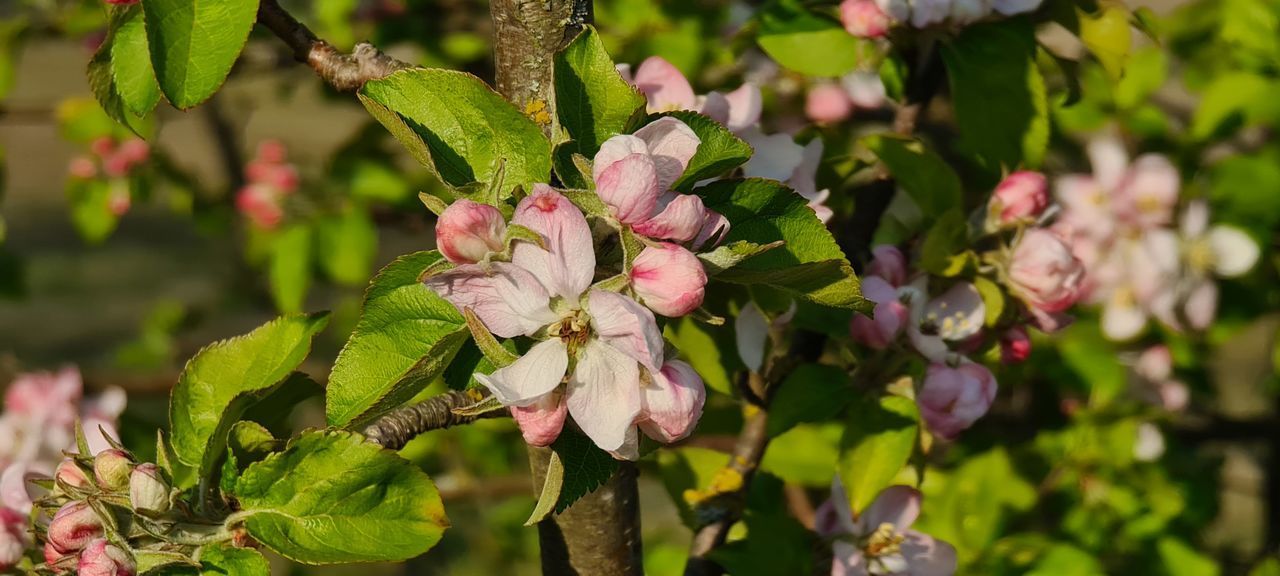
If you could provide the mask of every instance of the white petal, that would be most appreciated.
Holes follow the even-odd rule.
[[[588,307],[593,331],[602,342],[639,362],[651,371],[658,371],[663,364],[664,352],[664,341],[652,312],[630,298],[617,293],[593,289],[589,294]]]
[[[634,433],[635,419],[641,408],[639,366],[634,360],[598,340],[590,340],[579,353],[576,367],[568,382],[566,403],[574,420],[587,436],[601,449],[616,453],[625,446],[629,433]]]
[[[660,193],[669,190],[684,172],[689,162],[695,154],[701,142],[698,137],[688,125],[674,117],[662,117],[637,131],[633,134],[645,142],[656,166]]]
[[[489,330],[499,337],[507,338],[530,334],[559,319],[548,307],[549,297],[539,280],[525,269],[508,263],[492,263],[487,270],[479,265],[464,265],[426,279],[424,284],[459,309],[471,308]]]
[[[1147,314],[1130,300],[1122,296],[1110,300],[1104,307],[1101,324],[1102,331],[1111,340],[1122,341],[1130,339],[1139,334],[1147,324]]]
[[[760,310],[753,302],[749,302],[740,312],[735,322],[735,337],[739,355],[745,365],[751,370],[758,373],[762,369],[769,329],[769,323]]]
[[[1210,215],[1207,203],[1201,200],[1195,200],[1188,203],[1183,212],[1181,222],[1181,230],[1184,236],[1191,238],[1195,238],[1203,235],[1208,228]]]
[[[1106,190],[1113,191],[1119,186],[1127,170],[1128,157],[1122,142],[1113,137],[1104,137],[1090,141],[1087,146],[1087,152],[1091,162],[1095,180]]]
[[[762,109],[762,96],[759,87],[752,83],[746,82],[737,89],[725,95],[729,105],[729,113],[727,126],[731,131],[738,132],[758,123]]]
[[[863,535],[869,534],[885,523],[893,525],[896,531],[901,532],[913,524],[920,513],[921,501],[921,492],[907,486],[895,485],[883,490],[869,506],[864,510],[855,523],[857,528],[856,533]]]
[[[1260,255],[1259,247],[1245,232],[1232,227],[1219,225],[1214,227],[1209,231],[1208,238],[1214,257],[1214,271],[1219,275],[1225,277],[1234,277],[1242,275],[1250,270],[1254,266]]]
[[[1204,330],[1212,323],[1216,315],[1219,298],[1218,285],[1210,279],[1203,279],[1194,286],[1188,294],[1184,306],[1184,311],[1187,321],[1194,330]]]
[[[765,135],[757,128],[751,128],[743,131],[741,137],[754,148],[754,154],[743,167],[744,175],[748,177],[756,177],[784,181],[790,178],[802,161],[803,147],[795,143],[791,136],[786,134]]]
[[[516,209],[512,223],[525,226],[542,235],[546,250],[530,242],[516,242],[511,262],[530,271],[551,293],[575,302],[591,283],[595,270],[595,255],[590,229],[581,211],[568,200],[548,186],[535,184],[533,193],[522,200]]]
[[[540,397],[555,389],[563,379],[568,366],[568,355],[564,343],[556,338],[537,343],[524,355],[508,366],[500,369],[489,375],[475,374],[476,379],[488,388],[502,404],[509,406],[522,406],[532,404]]]

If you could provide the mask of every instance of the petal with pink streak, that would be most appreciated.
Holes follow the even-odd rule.
[[[584,433],[601,449],[616,453],[626,445],[629,433],[634,433],[635,419],[641,408],[639,366],[635,361],[616,349],[598,340],[590,340],[579,352],[577,365],[568,382],[567,397],[568,410]]]
[[[663,363],[664,342],[653,313],[630,298],[617,293],[593,289],[588,296],[588,310],[593,331],[602,342],[640,363],[652,372],[657,372]]]
[[[706,220],[707,212],[702,199],[698,196],[690,194],[678,194],[653,218],[635,225],[634,230],[641,235],[651,238],[669,240],[680,243],[688,242],[696,238]]]
[[[657,168],[658,182],[660,192],[669,190],[684,172],[701,143],[700,139],[687,124],[674,117],[663,117],[636,131],[634,135],[645,142]]]
[[[609,165],[599,175],[595,182],[597,195],[610,207],[614,216],[623,223],[632,224],[643,223],[655,213],[661,192],[654,158],[646,152],[629,155]]]
[[[486,269],[479,265],[464,265],[426,279],[424,284],[459,309],[471,308],[490,331],[500,337],[507,338],[531,334],[559,318],[549,309],[549,295],[537,278],[526,269],[509,263],[493,263]]]
[[[28,489],[27,480],[36,476],[26,463],[16,462],[6,467],[0,475],[0,506],[25,514],[29,514],[33,505],[32,497]]]
[[[658,372],[652,373],[651,382],[642,388],[642,420],[639,427],[650,437],[664,443],[670,443],[683,439],[693,432],[702,414],[706,393],[703,381],[690,364],[680,361],[670,361]]]
[[[692,87],[681,71],[662,57],[652,56],[643,61],[634,73],[634,84],[648,99],[647,110],[652,113],[676,110],[692,110],[696,104],[696,98]]]
[[[527,352],[513,363],[488,375],[478,373],[474,375],[477,380],[492,392],[504,406],[528,406],[556,388],[563,379],[568,367],[568,355],[566,347],[561,340],[553,338],[536,344]]]
[[[691,244],[694,251],[707,247],[715,247],[728,235],[731,225],[727,218],[715,211],[707,209],[702,226]]]
[[[591,283],[595,270],[595,255],[590,229],[582,212],[567,199],[546,185],[535,185],[533,193],[523,199],[517,207],[512,222],[524,226],[542,235],[546,250],[530,242],[517,242],[513,250],[512,262],[532,273],[552,294],[575,302]]]
[[[603,171],[624,158],[633,154],[648,154],[648,145],[638,137],[629,135],[616,135],[606,140],[594,156],[592,165],[593,175],[593,180],[598,182]]]
[[[658,314],[669,317],[679,317],[693,312],[704,301],[707,278],[701,261],[690,251],[680,246],[666,242],[646,247],[634,261],[630,274],[632,288],[646,307]]]

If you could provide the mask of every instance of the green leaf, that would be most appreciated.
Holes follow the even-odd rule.
[[[1127,69],[1124,77],[1115,85],[1114,96],[1116,104],[1121,109],[1130,110],[1146,103],[1151,96],[1164,85],[1168,72],[1168,59],[1164,50],[1153,46],[1135,52],[1132,57],[1132,63]]]
[[[1280,120],[1280,103],[1271,97],[1280,86],[1280,82],[1248,72],[1230,72],[1215,78],[1202,93],[1200,102],[1195,110],[1190,129],[1191,135],[1199,141],[1211,137],[1226,125],[1231,128],[1270,122]]]
[[[118,187],[124,187],[124,193],[128,193],[126,181],[87,180],[69,179],[67,183],[67,194],[71,209],[71,219],[81,237],[88,243],[95,244],[102,242],[117,228],[118,218],[109,207],[112,195],[118,193]]]
[[[775,248],[782,246],[785,242],[779,241],[763,245],[752,242],[742,241],[738,241],[724,244],[709,252],[697,254],[708,276],[714,276],[735,266],[745,260]]]
[[[189,566],[195,563],[186,555],[181,553],[141,549],[132,551],[136,566],[136,573],[144,576],[150,573],[154,573],[166,568],[172,568],[178,566]],[[180,570],[176,573],[193,572],[195,570]],[[168,571],[172,573],[176,571]]]
[[[1170,576],[1217,576],[1222,572],[1217,563],[1209,556],[1197,551],[1184,541],[1172,536],[1161,537],[1157,544],[1159,555],[1166,573]]]
[[[618,462],[610,455],[596,446],[591,440],[584,435],[575,431],[564,430],[552,445],[552,450],[557,453],[564,469],[564,479],[554,510],[558,515],[579,499],[597,489],[612,477],[618,466]]]
[[[161,96],[150,58],[142,8],[135,4],[122,10],[118,7],[108,8],[111,14],[110,51],[116,87],[124,105],[133,115],[146,116],[156,106]]]
[[[943,43],[941,53],[948,72],[958,125],[964,146],[972,150],[993,169],[1038,166],[1043,159],[1048,144],[1049,132],[1048,100],[1044,80],[1035,61],[1036,43],[1033,26],[1025,18],[1014,18],[1002,22],[969,26],[955,41]]]
[[[1263,560],[1258,564],[1249,572],[1249,576],[1280,576],[1280,560],[1273,558],[1268,558]]]
[[[508,198],[517,185],[529,190],[534,183],[548,182],[551,172],[551,147],[541,128],[476,77],[462,72],[436,69],[410,69],[397,72],[385,78],[367,82],[361,90],[362,95],[397,115],[427,147],[430,155],[428,166],[449,186],[461,187],[474,182],[491,183],[505,160],[505,179],[501,190],[502,198]],[[398,138],[402,131],[386,118],[375,115]]]
[[[1108,3],[1097,14],[1090,14],[1077,8],[1080,39],[1100,63],[1113,81],[1117,81],[1125,75],[1132,45],[1132,38],[1128,11],[1124,6],[1117,3]]]
[[[225,80],[246,42],[257,17],[259,0],[143,0],[147,36],[150,47],[152,63],[161,91],[176,108],[185,109],[198,105],[213,95]]]
[[[243,576],[270,576],[271,572],[267,559],[257,550],[245,548],[238,548],[222,545],[207,545],[199,549],[201,569],[198,573],[202,576],[226,575]]]
[[[562,492],[565,472],[563,461],[559,453],[552,450],[545,474],[544,481],[538,500],[533,511],[523,526],[532,526],[543,520],[553,512]]]
[[[274,236],[271,242],[268,273],[272,298],[278,310],[283,313],[299,313],[304,309],[306,296],[310,286],[311,274],[312,232],[308,226],[300,224],[288,227]]]
[[[944,213],[926,234],[921,248],[921,267],[932,273],[942,275],[950,268],[953,261],[952,257],[967,246],[969,234],[967,221],[965,216],[960,210],[956,209]]]
[[[248,467],[237,481],[234,494],[241,505],[244,525],[255,539],[285,557],[301,563],[316,564],[381,561],[401,561],[422,554],[437,543],[448,523],[438,491],[428,477],[415,465],[353,433],[311,431],[291,442],[288,448]]]
[[[704,381],[708,388],[726,395],[733,395],[732,373],[743,366],[737,355],[737,349],[732,328],[722,326],[712,326],[698,322],[687,316],[667,323],[664,335],[667,339],[671,340]]]
[[[178,461],[198,468],[200,477],[207,476],[223,453],[228,431],[247,407],[279,386],[301,363],[309,352],[313,336],[327,325],[327,313],[320,314],[285,316],[272,321],[245,335],[217,342],[201,350],[186,364],[172,392],[170,401],[171,443]]]
[[[366,281],[377,253],[378,239],[377,229],[367,213],[358,207],[349,207],[339,214],[321,218],[316,222],[315,233],[316,254],[326,274],[336,282],[347,285],[358,285]]]
[[[1114,360],[1117,350],[1106,339],[1102,338],[1098,324],[1093,321],[1082,321],[1074,324],[1060,335],[1058,342],[1058,350],[1067,364],[1085,385],[1090,397],[1090,405],[1101,406],[1115,399],[1127,389],[1128,376],[1125,367]]]
[[[955,545],[963,563],[990,547],[999,535],[1006,516],[1005,509],[1026,510],[1036,504],[1036,487],[1018,475],[1007,452],[1000,446],[985,452],[967,457],[962,465],[949,476],[944,476],[931,469],[926,476],[922,490],[930,503],[930,514],[917,525],[918,529]]]
[[[686,192],[702,181],[725,174],[749,160],[753,153],[751,146],[728,130],[725,126],[704,115],[690,111],[672,111],[653,116],[650,121],[667,116],[675,117],[689,126],[699,138],[701,142],[684,173],[672,187],[676,190]]]
[[[631,122],[643,114],[646,99],[624,80],[618,72],[599,35],[593,27],[587,26],[573,41],[555,56],[553,69],[555,89],[556,109],[560,123],[573,139],[570,150],[589,158],[593,157],[603,142],[612,136],[623,133]]]
[[[350,338],[339,354],[330,377],[326,393],[326,414],[330,425],[353,428],[408,401],[442,373],[469,335],[464,318],[454,307],[422,284],[419,277],[427,267],[443,259],[436,251],[409,254],[394,261],[375,276],[366,291],[363,312]]]
[[[993,327],[997,325],[1004,311],[1006,300],[1004,291],[993,281],[985,277],[978,276],[972,282],[982,298],[986,313],[984,321],[986,326]]]
[[[885,134],[866,137],[863,142],[887,167],[897,183],[911,198],[927,220],[935,219],[950,210],[962,207],[962,186],[959,176],[940,156],[928,149],[919,141]]]
[[[772,400],[768,418],[768,434],[775,437],[800,423],[824,421],[837,415],[853,397],[849,374],[837,367],[819,364],[803,364],[787,377]]]
[[[798,424],[772,440],[761,463],[761,468],[789,482],[815,488],[829,487],[840,457],[841,425],[834,423],[818,424]]]
[[[814,13],[797,0],[777,0],[768,4],[759,15],[759,29],[757,40],[761,48],[782,66],[806,75],[831,77],[840,76],[853,70],[860,63],[869,59],[876,51],[874,43],[852,36],[835,19]]]
[[[783,241],[784,245],[744,261],[733,268],[719,274],[715,279],[740,284],[763,284],[789,292],[819,304],[861,310],[871,310],[860,294],[859,283],[850,265],[829,231],[809,207],[806,200],[784,185],[775,181],[760,179],[719,180],[697,190],[707,207],[725,216],[733,224],[723,243],[730,243],[741,240],[761,244]]]
[[[890,486],[898,473],[908,462],[914,449],[919,428],[919,413],[914,401],[900,396],[886,396],[879,398],[865,396],[858,399],[848,412],[844,434],[841,440],[839,471],[853,511],[858,514],[877,497],[882,490]]]

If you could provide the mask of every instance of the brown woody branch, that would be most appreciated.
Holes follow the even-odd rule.
[[[368,42],[357,43],[351,54],[344,54],[326,41],[322,40],[281,6],[277,0],[261,0],[257,21],[270,30],[293,50],[295,59],[309,65],[321,79],[339,91],[353,91],[359,89],[365,82],[385,77],[396,71],[414,66],[387,55]]]
[[[471,415],[462,415],[455,411],[474,405],[486,397],[473,391],[450,391],[418,403],[400,408],[384,415],[364,429],[363,433],[369,441],[394,450],[402,448],[411,440],[422,433],[471,423],[483,418],[508,417],[509,411],[500,410]]]

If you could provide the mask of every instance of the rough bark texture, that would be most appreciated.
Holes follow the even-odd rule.
[[[364,429],[363,433],[369,441],[394,450],[402,448],[412,439],[425,432],[470,423],[482,418],[508,417],[510,413],[506,409],[478,414],[460,414],[456,411],[470,407],[485,399],[488,395],[465,391],[450,391],[415,404],[399,408],[380,417]]]
[[[543,572],[548,575],[615,576],[640,575],[642,571],[636,466],[624,462],[614,477],[592,493],[582,498],[563,513],[538,524]],[[549,119],[555,115],[552,85],[553,54],[592,20],[591,0],[492,0],[490,6],[495,32],[496,87],[500,93],[527,114],[536,119],[544,112]],[[530,448],[530,459],[535,491],[540,493],[551,452],[544,448]],[[550,122],[542,125],[549,134]]]
[[[307,64],[327,83],[339,91],[356,91],[367,81],[384,77],[398,70],[413,67],[384,53],[370,43],[358,43],[351,54],[343,54],[327,42],[319,38],[308,28],[280,6],[277,0],[263,0],[259,6],[258,22],[270,30],[293,50],[296,59]]]

